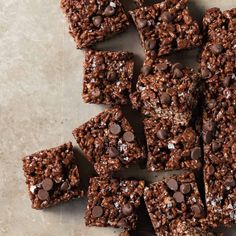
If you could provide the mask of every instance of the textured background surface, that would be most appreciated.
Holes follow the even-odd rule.
[[[21,157],[41,149],[52,147],[72,139],[71,130],[86,121],[105,108],[101,106],[84,104],[81,98],[83,52],[75,49],[75,44],[67,32],[67,26],[64,18],[59,8],[59,2],[55,0],[0,0],[0,128],[0,235],[27,236],[39,236],[43,235],[52,236],[56,235],[71,236],[104,236],[118,235],[118,230],[99,228],[88,228],[84,227],[83,213],[85,206],[85,200],[77,200],[43,211],[32,210],[26,191],[22,169]],[[118,50],[128,50],[136,54],[136,72],[138,72],[143,56],[136,31],[132,26],[128,31],[104,43],[100,44],[98,48]],[[216,6],[226,9],[236,6],[236,0],[217,0],[213,1],[203,0],[190,0],[193,15],[198,18],[202,16],[205,9]],[[197,50],[182,53],[171,58],[192,66],[196,65]],[[82,166],[87,164],[81,157]],[[89,171],[83,168],[83,172],[88,173]],[[140,171],[140,176],[144,175]]]

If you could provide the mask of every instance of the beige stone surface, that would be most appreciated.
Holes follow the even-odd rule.
[[[86,200],[80,199],[43,211],[31,210],[22,170],[21,157],[39,150],[56,146],[71,139],[75,143],[71,133],[72,129],[81,124],[105,108],[101,106],[84,104],[81,98],[82,72],[83,52],[75,49],[75,44],[67,32],[67,25],[59,7],[59,0],[0,0],[0,235],[7,236],[43,236],[107,236],[118,235],[118,230],[101,228],[85,227],[83,218]],[[128,50],[135,53],[137,65],[136,71],[137,73],[142,62],[142,50],[139,44],[138,35],[134,28],[130,27],[126,32],[98,46],[103,49]],[[236,6],[236,0],[217,0],[213,1],[203,0],[191,0],[191,9],[195,17],[200,18],[206,8],[216,6],[226,9]],[[197,49],[171,57],[175,60],[180,60],[189,65],[196,66]],[[140,171],[138,176],[152,179],[153,176]],[[124,0],[125,4],[129,6],[129,1]],[[86,165],[83,170],[86,172]]]

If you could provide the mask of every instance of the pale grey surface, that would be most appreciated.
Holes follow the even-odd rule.
[[[0,140],[0,235],[13,236],[39,236],[43,235],[52,236],[56,235],[69,236],[107,236],[118,235],[118,230],[110,229],[85,227],[83,217],[85,206],[85,200],[77,200],[43,211],[31,210],[22,171],[21,157],[44,148],[54,147],[71,139],[75,143],[71,133],[72,129],[81,124],[104,109],[102,106],[84,104],[81,98],[82,70],[83,55],[82,51],[76,50],[74,42],[67,32],[67,25],[59,7],[59,0],[0,0]],[[138,67],[142,64],[142,51],[135,29],[131,27],[128,31],[105,43],[99,45],[99,48],[117,50],[121,49],[135,52]],[[190,0],[192,13],[197,17],[201,17],[205,8],[216,6],[226,9],[236,6],[236,0],[218,0],[214,1],[204,0]],[[193,62],[196,60],[197,51],[188,51],[178,55],[179,60],[185,59],[186,64],[194,66]],[[139,176],[144,176],[144,172],[140,172]]]

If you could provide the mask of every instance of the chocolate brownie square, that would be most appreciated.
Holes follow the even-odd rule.
[[[75,40],[76,44],[79,49],[88,47],[98,42],[111,37],[115,34],[125,30],[129,24],[128,18],[127,17],[119,0],[103,0],[99,1],[91,0],[61,0],[61,8],[67,19],[69,24],[69,32]]]
[[[131,91],[131,83],[133,75],[134,64],[133,57],[133,53],[123,52],[95,51],[91,50],[87,50],[85,53],[84,71],[83,92],[83,97],[84,101],[88,103],[107,104],[127,104],[129,101],[129,95]]]
[[[198,98],[201,93],[202,87],[200,78],[194,71],[193,69],[187,68],[179,63],[172,63],[165,59],[160,59],[154,60],[149,57],[147,57],[142,68],[136,87],[136,92],[131,95],[132,104],[134,109],[138,109],[146,116],[150,116],[159,118],[170,119],[176,124],[187,125],[192,118],[192,114],[198,103]]]
[[[202,40],[198,24],[192,17],[187,6],[188,0],[166,0],[162,2],[155,4],[151,6],[147,6],[137,9],[130,11],[130,13],[135,23],[139,33],[142,45],[148,55],[159,56],[171,53],[179,50],[191,48],[195,47],[200,45]]]
[[[148,151],[147,169],[151,171],[166,170],[189,169],[193,170],[201,167],[202,156],[203,157],[198,133],[190,126],[181,126],[176,124],[169,119],[165,119],[146,118],[144,121],[144,126],[147,143]]]
[[[86,225],[91,226],[97,226],[104,227],[109,226],[122,228],[130,230],[131,229],[135,229],[136,227],[138,217],[137,214],[137,210],[140,205],[141,198],[143,194],[144,186],[144,181],[133,180],[105,179],[96,177],[90,179],[90,185],[88,191],[88,201],[86,210],[85,219]]]
[[[40,151],[28,156],[23,158],[23,168],[29,195],[32,202],[32,208],[37,209],[41,209],[49,207],[55,205],[59,203],[68,201],[73,198],[78,198],[84,196],[83,191],[81,187],[79,172],[74,156],[72,143],[69,142],[54,148]]]
[[[119,108],[110,108],[90,120],[73,131],[73,134],[80,147],[89,161],[93,164],[96,171],[99,175],[106,175],[119,170],[122,168],[126,168],[135,163],[139,160],[144,157],[143,150],[138,144],[137,140],[135,137],[134,132],[127,120],[124,116]]]
[[[205,215],[204,206],[201,199],[198,189],[196,181],[193,173],[188,172],[178,175],[172,177],[152,184],[148,187],[145,187],[144,194],[144,198],[152,223],[157,235],[162,236],[166,236],[199,235],[197,234],[191,234],[191,230],[196,229],[193,231],[204,231],[205,225],[200,223],[202,219],[204,219]]]

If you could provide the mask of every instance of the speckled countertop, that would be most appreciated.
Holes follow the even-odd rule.
[[[75,143],[71,133],[73,129],[104,109],[103,106],[83,104],[81,96],[83,52],[75,49],[75,44],[67,32],[67,25],[59,7],[59,0],[0,0],[0,141],[0,235],[7,236],[55,236],[107,236],[118,235],[120,231],[110,228],[101,228],[85,227],[83,219],[86,199],[75,200],[44,211],[38,211],[30,209],[30,203],[26,190],[22,169],[21,157],[34,152],[38,150],[56,146],[71,139]],[[139,42],[138,35],[134,27],[130,27],[126,32],[113,38],[105,43],[99,44],[99,49],[128,50],[135,53],[137,73],[142,63],[143,54]],[[197,19],[203,15],[205,9],[215,6],[225,9],[236,7],[236,0],[217,0],[213,1],[203,0],[190,0],[192,12]],[[197,50],[191,50],[172,57],[173,60],[179,60],[188,65],[192,66],[196,65]],[[154,175],[147,175],[141,170],[137,176],[153,179]],[[83,175],[88,175],[90,170],[83,168]],[[86,161],[81,157],[81,166],[86,165]]]

